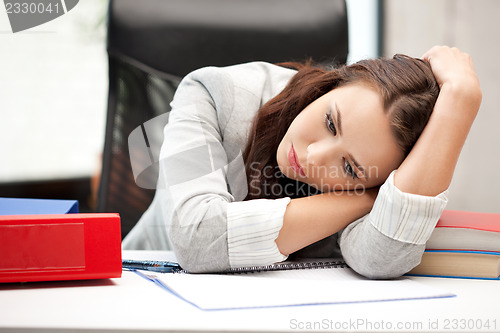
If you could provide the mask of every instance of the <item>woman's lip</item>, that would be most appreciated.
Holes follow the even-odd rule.
[[[303,177],[305,176],[305,174],[298,160],[298,159],[292,143],[292,145],[288,155],[289,162],[292,169]]]

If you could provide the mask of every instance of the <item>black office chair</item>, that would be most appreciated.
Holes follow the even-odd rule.
[[[223,66],[252,61],[265,61],[273,63],[288,61],[301,61],[310,58],[317,62],[341,64],[346,62],[348,47],[347,15],[345,0],[109,0],[107,47],[109,58],[109,98],[102,173],[99,187],[97,209],[102,212],[119,212],[122,220],[122,238],[129,232],[149,205],[154,195],[154,188],[145,184],[155,184],[158,169],[153,166],[138,176],[133,174],[130,156],[138,153],[128,149],[128,138],[131,132],[149,120],[170,111],[169,104],[181,78],[195,69],[211,65]],[[149,147],[159,147],[163,138],[161,127],[154,137],[148,135]]]

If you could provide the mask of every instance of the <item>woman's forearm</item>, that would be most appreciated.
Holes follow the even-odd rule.
[[[287,207],[284,217],[283,226],[276,241],[277,246],[282,254],[287,255],[337,232],[345,227],[350,223],[370,212],[375,200],[377,190],[372,189],[361,192],[333,192],[302,198],[291,200]]]

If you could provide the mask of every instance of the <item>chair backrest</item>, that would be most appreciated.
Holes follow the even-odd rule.
[[[137,128],[144,130],[144,123],[169,111],[169,104],[181,78],[195,69],[207,66],[223,66],[253,61],[265,61],[273,63],[288,61],[302,61],[310,58],[317,62],[342,64],[346,62],[348,47],[347,15],[345,0],[133,0],[109,0],[107,47],[109,59],[109,95],[103,164],[98,196],[98,212],[119,212],[122,220],[122,238],[128,233],[149,205],[154,195],[154,190],[138,186],[132,170],[128,140],[130,134]],[[148,136],[146,146],[157,147],[162,143],[163,135],[160,128],[154,136]],[[142,175],[144,184],[154,182],[157,170]]]

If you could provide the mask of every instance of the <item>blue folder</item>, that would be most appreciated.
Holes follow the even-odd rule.
[[[39,199],[11,198],[0,197],[0,215],[23,215],[46,214],[59,214],[78,213],[79,209],[78,200]]]

